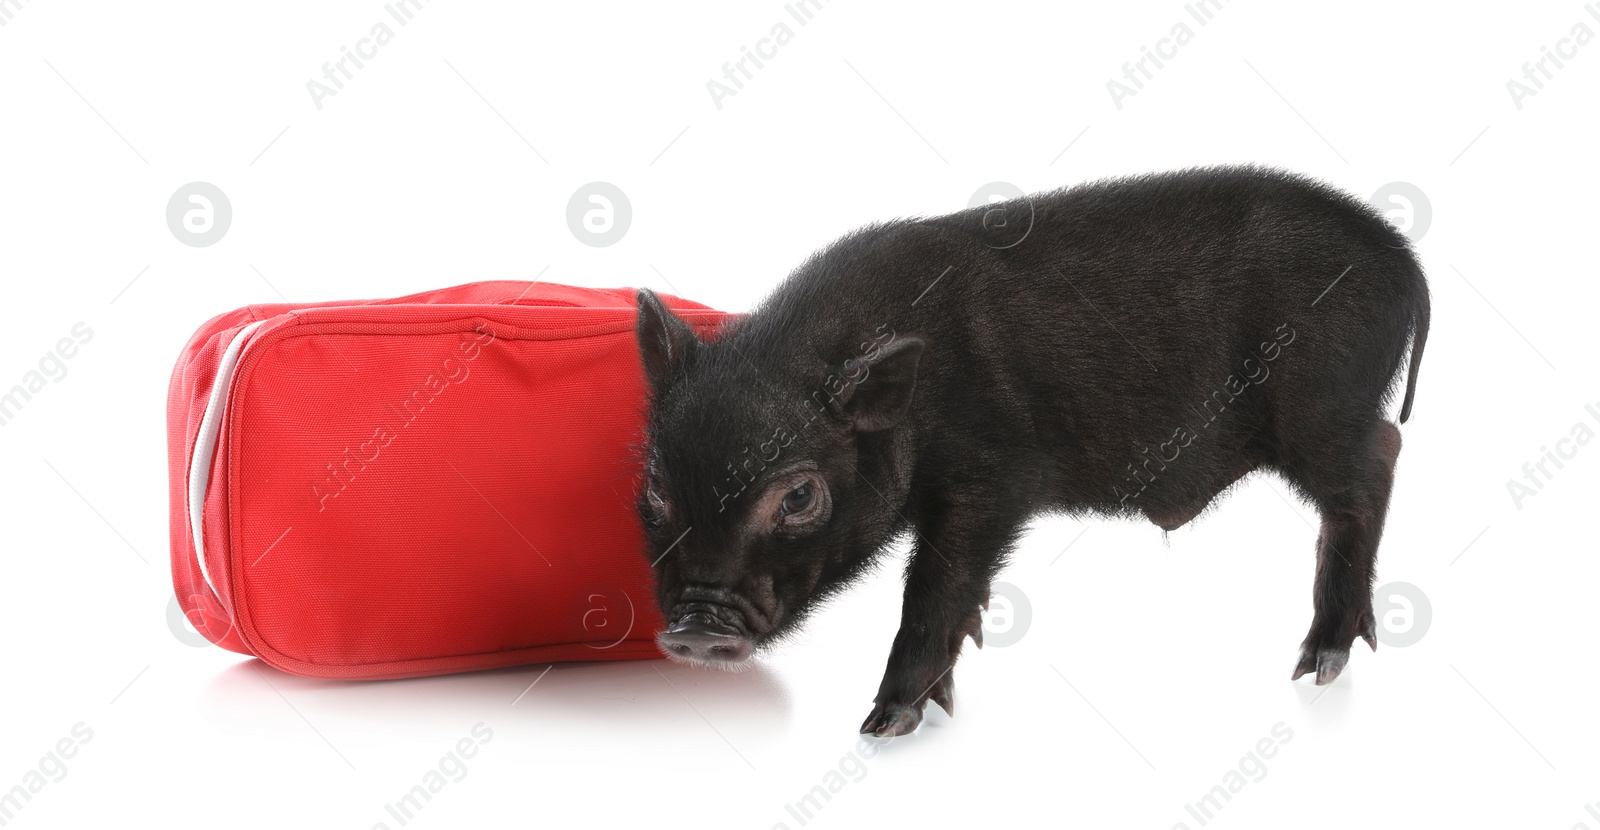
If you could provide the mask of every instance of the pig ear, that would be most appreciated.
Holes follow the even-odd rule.
[[[847,361],[841,375],[848,383],[835,401],[839,411],[858,431],[869,432],[892,428],[903,418],[911,403],[919,363],[926,344],[924,340],[914,337],[902,337],[883,346],[870,356]]]
[[[670,311],[650,289],[639,289],[636,295],[638,314],[636,329],[646,378],[653,390],[662,388],[681,364],[682,360],[701,343],[690,327]]]

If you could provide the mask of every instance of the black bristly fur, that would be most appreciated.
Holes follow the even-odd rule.
[[[1357,636],[1375,646],[1370,585],[1401,437],[1385,414],[1410,341],[1412,358],[1400,421],[1408,418],[1430,315],[1425,279],[1407,239],[1364,202],[1310,179],[1259,167],[1219,167],[1103,181],[940,217],[891,221],[850,233],[799,266],[758,308],[703,344],[648,291],[640,291],[639,335],[651,389],[646,451],[660,508],[641,497],[663,612],[670,621],[688,597],[739,610],[726,616],[759,645],[790,630],[821,599],[841,589],[902,531],[914,530],[902,619],[866,731],[892,736],[916,729],[928,698],[951,709],[951,671],[965,636],[980,637],[979,608],[1029,516],[1046,511],[1143,517],[1168,530],[1184,525],[1241,477],[1258,468],[1277,472],[1322,513],[1312,623],[1293,676],[1315,671],[1318,684],[1337,677]],[[771,532],[771,491],[796,463],[814,464],[831,496],[831,514],[820,528],[798,539]]]

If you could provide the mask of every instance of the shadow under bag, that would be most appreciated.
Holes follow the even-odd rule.
[[[662,628],[635,508],[640,473],[632,448],[642,437],[645,387],[636,339],[634,291],[502,281],[474,283],[391,300],[250,306],[220,315],[199,328],[179,357],[168,392],[168,431],[173,585],[187,621],[212,642],[294,674],[333,678],[397,678],[546,662],[659,657],[654,637]],[[728,316],[691,301],[665,297],[675,312],[707,336]]]

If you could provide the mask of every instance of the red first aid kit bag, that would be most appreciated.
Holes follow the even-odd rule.
[[[295,674],[335,678],[395,678],[558,661],[660,657],[653,639],[662,626],[634,507],[640,472],[633,447],[642,439],[646,387],[636,340],[634,291],[502,281],[475,283],[391,300],[251,306],[214,317],[191,338],[177,361],[167,400],[174,591],[189,622],[212,642]],[[665,294],[663,301],[705,337],[728,315]]]

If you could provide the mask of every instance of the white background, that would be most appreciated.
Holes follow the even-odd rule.
[[[32,0],[0,14],[1,391],[18,382],[80,321],[94,336],[0,431],[3,523],[0,789],[17,785],[80,722],[94,734],[6,827],[121,825],[399,827],[386,810],[481,721],[494,735],[410,826],[803,826],[787,808],[815,786],[845,781],[806,825],[1201,827],[1187,810],[1281,722],[1293,735],[1207,826],[1599,828],[1594,653],[1600,563],[1593,528],[1600,446],[1584,446],[1519,506],[1506,485],[1600,407],[1594,359],[1597,44],[1584,45],[1519,109],[1505,85],[1590,15],[1577,0],[1499,7],[1227,3],[1202,27],[1178,3],[943,7],[831,2],[802,27],[779,4],[429,4],[318,110],[305,85],[386,15],[380,3],[68,3]],[[1316,516],[1274,480],[1255,477],[1202,520],[1164,539],[1152,525],[1040,520],[1003,577],[1030,598],[1032,623],[1014,646],[968,651],[957,670],[958,717],[933,712],[920,732],[866,758],[854,731],[868,711],[899,616],[898,555],[754,671],[732,676],[657,663],[539,667],[409,681],[351,684],[293,678],[221,649],[186,645],[168,624],[165,389],[177,349],[206,317],[247,303],[385,297],[491,277],[658,288],[729,310],[746,310],[811,251],[866,220],[958,210],[988,181],[1039,191],[1092,178],[1216,162],[1263,162],[1319,176],[1366,198],[1394,180],[1425,192],[1432,223],[1418,245],[1433,291],[1433,324],[1379,563],[1379,581],[1413,583],[1431,602],[1427,631],[1416,646],[1357,651],[1334,687],[1287,680],[1309,619]],[[632,201],[633,223],[617,245],[590,248],[566,227],[568,197],[594,179],[617,184]],[[164,220],[169,196],[197,179],[220,187],[233,204],[232,227],[211,247],[180,245]],[[719,110],[705,86],[781,20],[795,35]],[[1106,85],[1182,20],[1194,37],[1118,109]]]

